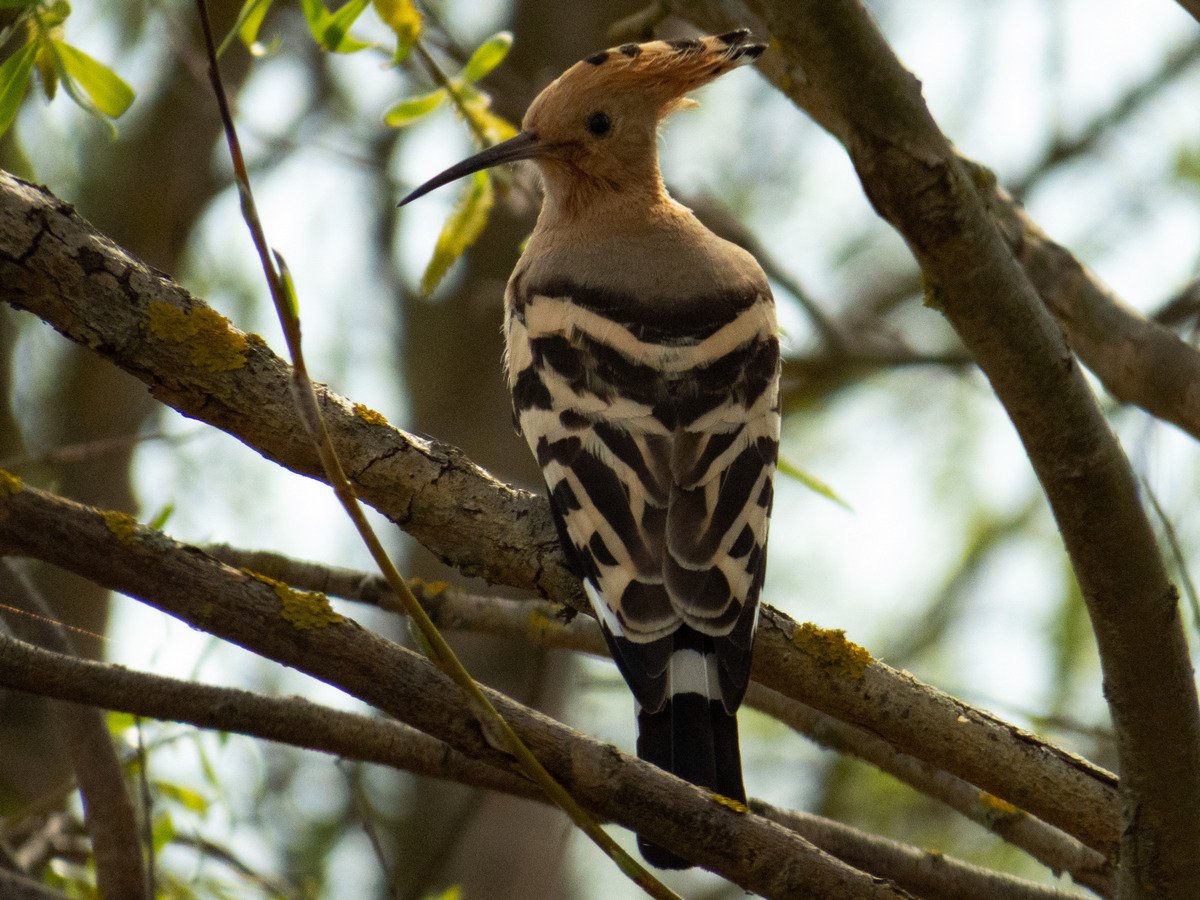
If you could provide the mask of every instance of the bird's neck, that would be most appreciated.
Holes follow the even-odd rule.
[[[656,164],[653,169],[636,176],[626,172],[617,182],[570,172],[553,173],[543,178],[544,199],[537,227],[539,231],[569,231],[577,235],[585,233],[599,235],[653,226],[676,216],[680,207],[668,196]]]

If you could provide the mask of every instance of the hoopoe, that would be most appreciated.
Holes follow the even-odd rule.
[[[542,468],[563,549],[581,579],[615,660],[637,702],[638,756],[694,784],[745,803],[736,716],[748,684],[753,637],[763,581],[779,432],[779,348],[773,299],[764,273],[749,253],[709,232],[689,210],[669,197],[660,178],[656,143],[659,124],[673,109],[695,104],[684,95],[763,53],[740,30],[701,39],[630,43],[588,56],[546,87],[528,108],[519,134],[452,167],[409,194],[404,204],[459,177],[501,163],[529,158],[539,167],[544,195],[540,216],[505,293],[506,370],[516,424]],[[638,838],[644,858],[660,868],[688,868],[688,860]]]

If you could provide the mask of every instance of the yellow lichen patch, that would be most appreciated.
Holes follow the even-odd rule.
[[[408,580],[408,584],[414,595],[423,597],[429,599],[434,599],[445,593],[449,587],[448,581],[427,581],[418,577],[413,577]]]
[[[17,476],[5,470],[0,469],[0,497],[10,496],[23,490],[23,484],[21,479]]]
[[[281,613],[284,619],[299,629],[323,628],[343,621],[344,617],[333,610],[326,595],[322,593],[297,590],[282,582],[257,572],[247,569],[241,569],[244,573],[265,584],[271,586],[282,605]]]
[[[202,306],[187,310],[162,301],[154,301],[148,305],[146,315],[147,324],[152,334],[166,342],[188,345],[190,363],[201,370],[214,373],[236,370],[245,365],[245,352],[249,344],[246,336],[232,328],[228,320],[214,310]]]
[[[997,824],[1021,818],[1025,815],[1024,811],[1008,802],[987,792],[981,791],[978,796],[979,801],[983,808],[987,820],[993,824]]]
[[[846,639],[844,630],[821,629],[811,623],[803,623],[796,628],[791,641],[796,647],[814,659],[817,664],[834,674],[846,676],[855,679],[861,678],[872,661],[870,654],[866,649]]]
[[[387,419],[380,413],[372,409],[361,403],[354,403],[353,408],[354,414],[367,423],[373,425],[379,425],[384,426],[388,424]]]
[[[137,537],[138,523],[136,519],[128,514],[116,511],[102,511],[101,515],[109,531],[123,543],[130,544],[134,543]]]
[[[717,803],[739,814],[747,814],[751,811],[748,806],[734,799],[726,797],[722,795],[714,793],[712,797]]]

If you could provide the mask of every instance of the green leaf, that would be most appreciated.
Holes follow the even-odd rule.
[[[276,264],[281,286],[287,306],[287,310],[293,321],[299,323],[299,306],[293,278],[285,260],[280,252],[272,248],[272,253]]]
[[[397,46],[392,60],[396,64],[401,63],[407,56],[420,35],[423,23],[422,17],[412,0],[373,0],[374,7],[379,17],[397,36]]]
[[[478,81],[484,77],[500,64],[507,55],[513,43],[513,36],[510,32],[502,31],[489,38],[474,51],[461,73],[461,77],[468,83]]]
[[[447,92],[443,87],[432,92],[400,101],[388,109],[384,115],[384,121],[389,127],[402,128],[415,122],[432,112],[447,98]]]
[[[39,11],[39,23],[45,30],[50,30],[64,24],[72,9],[68,0],[52,0],[54,1],[45,5]]]
[[[156,854],[160,852],[177,834],[172,818],[169,813],[165,813],[155,818],[151,831],[151,842]]]
[[[97,109],[107,117],[116,118],[123,114],[131,104],[135,96],[134,91],[110,68],[77,48],[62,41],[54,40],[53,47],[66,73],[86,92]]]
[[[1175,175],[1180,179],[1190,181],[1200,187],[1200,149],[1191,147],[1180,147],[1176,154],[1175,167]]]
[[[114,739],[123,740],[123,734],[135,725],[135,717],[131,714],[125,712],[109,711],[106,716],[106,722],[109,733]]]
[[[814,492],[844,508],[848,511],[853,512],[852,507],[844,500],[827,484],[795,464],[781,455],[778,460],[777,468],[780,473],[790,476]]]
[[[174,503],[168,502],[161,507],[150,520],[146,526],[157,531],[161,531],[173,515],[175,511],[175,507]]]
[[[327,51],[341,53],[353,53],[372,46],[349,35],[349,29],[365,9],[370,0],[350,0],[332,14],[324,6],[321,0],[301,0],[302,9],[312,35],[317,44]]]
[[[255,47],[262,48],[258,43],[258,33],[273,0],[245,0],[234,24],[219,46],[217,52],[218,57],[222,56],[235,38],[240,39],[253,55],[259,55]]]
[[[489,144],[497,144],[518,134],[518,129],[502,117],[491,111],[487,105],[481,106],[467,106],[468,113],[484,134]]]
[[[0,8],[9,9],[18,9],[35,5],[40,0],[0,0]]]
[[[38,72],[46,100],[51,101],[55,98],[59,77],[59,70],[61,63],[55,51],[52,40],[38,40],[38,50],[35,60],[35,66]]]
[[[443,278],[452,263],[460,257],[464,251],[474,243],[486,225],[494,200],[494,192],[487,172],[481,171],[473,174],[465,192],[456,204],[437,239],[433,255],[422,277],[420,287],[422,294],[429,295]]]
[[[0,68],[0,135],[8,130],[14,122],[22,101],[28,88],[37,50],[37,44],[30,42],[9,57]]]
[[[161,796],[173,801],[189,811],[194,812],[202,816],[207,814],[210,806],[210,801],[206,796],[194,789],[170,782],[156,781],[152,782],[156,790]]]

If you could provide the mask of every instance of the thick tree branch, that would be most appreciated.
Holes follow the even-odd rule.
[[[23,486],[10,476],[0,476],[0,549],[42,559],[141,600],[194,626],[324,681],[441,740],[465,755],[501,766],[511,766],[511,761],[492,746],[473,716],[449,717],[446,712],[464,704],[460,690],[425,658],[373,634],[331,610],[324,596],[296,592],[280,583],[231,568],[193,548],[186,548],[120,514],[98,512]],[[780,826],[715,801],[712,795],[556,722],[489,689],[488,697],[550,772],[585,808],[631,829],[750,890],[772,897],[812,895],[849,900],[909,896],[894,886],[851,868]]]
[[[1041,299],[1059,322],[1072,349],[1116,399],[1139,406],[1200,440],[1200,351],[1121,302],[1109,288],[1061,246],[1050,240],[989,174],[976,179],[976,186]],[[845,126],[829,107],[827,98],[817,96],[806,82],[802,67],[790,65],[784,54],[761,59],[758,68],[769,81],[839,139]],[[737,26],[751,27],[757,34],[768,31],[762,19],[740,0],[677,0],[668,5],[709,33]],[[1092,146],[1111,124],[1140,106],[1153,87],[1153,78],[1123,96],[1108,115],[1092,123],[1078,138],[1050,150],[1065,159]],[[1157,74],[1157,78],[1173,78],[1197,61],[1200,45],[1195,40],[1174,50]],[[887,293],[886,305],[921,292],[922,284],[915,274]],[[983,168],[964,159],[975,173]]]
[[[293,471],[319,479],[320,465],[291,404],[288,367],[254,336],[245,335],[164,276],[131,259],[50,194],[0,172],[0,300],[35,313],[70,338],[89,346],[148,383],[156,396],[186,414],[219,427]],[[821,638],[768,606],[757,637],[753,677],[766,686],[848,722],[861,725],[894,744],[1055,825],[1106,856],[1114,853],[1119,839],[1115,778],[1089,763],[867,657],[860,647]],[[322,390],[323,415],[359,495],[463,573],[523,588],[590,614],[577,580],[567,570],[545,499],[503,485],[450,447],[404,434],[371,411]]]
[[[762,65],[785,92],[845,146],[873,205],[907,240],[932,287],[931,293],[983,370],[1014,423],[1051,504],[1093,620],[1118,742],[1124,822],[1118,883],[1126,894],[1155,892],[1174,897],[1200,896],[1200,817],[1200,711],[1174,589],[1168,581],[1129,466],[1102,417],[1060,333],[1003,240],[968,170],[962,166],[925,108],[918,81],[903,68],[857,0],[764,0],[762,7],[780,54]]]
[[[1200,353],[1168,328],[1130,308],[1067,251],[1044,234],[1017,203],[997,184],[991,174],[974,164],[963,161],[976,180],[981,195],[1001,233],[1031,283],[1065,333],[1071,348],[1117,400],[1139,406],[1150,414],[1174,424],[1200,441]]]
[[[926,795],[940,801],[1033,856],[1054,872],[1067,872],[1076,881],[1108,897],[1112,892],[1113,869],[1103,856],[1048,824],[909,754],[898,752],[891,744],[865,728],[847,724],[754,682],[747,693],[746,704],[779,720],[823,746],[862,759]],[[607,648],[595,620],[580,615],[565,623],[550,603],[473,595],[442,583],[432,585],[414,579],[412,589],[439,628],[500,635],[525,640],[539,647],[565,649],[608,657]],[[381,577],[360,571],[305,562],[271,552],[238,550],[223,544],[204,548],[227,564],[260,572],[297,588],[386,607],[387,584]]]
[[[135,260],[91,228],[70,206],[47,192],[0,171],[0,299],[37,314],[70,339],[100,353],[148,384],[154,396],[182,413],[222,429],[279,464],[308,477],[323,479],[320,462],[294,407],[289,387],[291,370],[256,335],[242,333],[166,277]],[[374,411],[354,405],[317,384],[318,397],[336,449],[359,495],[460,571],[498,582],[529,587],[529,574],[540,570],[535,589],[546,596],[582,598],[579,586],[556,551],[556,540],[547,505],[531,503],[529,493],[508,487],[466,459],[456,448],[399,433]],[[529,541],[531,532],[540,536],[542,544]]]
[[[544,798],[531,783],[508,770],[465,757],[435,738],[397,722],[335,710],[294,697],[275,698],[235,689],[209,686],[128,670],[121,666],[74,659],[0,635],[0,685],[133,714],[267,739],[350,759],[387,765],[425,776],[451,780],[481,788],[500,791],[544,803]],[[842,855],[853,856],[862,868],[887,878],[894,872],[900,885],[920,891],[922,897],[983,896],[995,895],[1026,900],[1049,900],[1073,895],[981,868],[940,854],[877,837],[822,817],[787,811],[754,800],[753,810],[823,847],[837,847]],[[446,714],[469,719],[470,713],[460,705]]]
[[[96,866],[97,887],[107,896],[137,899],[149,896],[137,818],[126,788],[123,769],[103,717],[96,709],[69,702],[54,703],[55,716],[64,747],[71,761],[80,793]],[[55,622],[54,613],[33,584],[11,561],[0,556],[0,597],[10,606],[33,614],[33,618],[23,624],[24,629],[32,633],[38,644],[60,654],[74,655],[75,649],[65,631]]]

